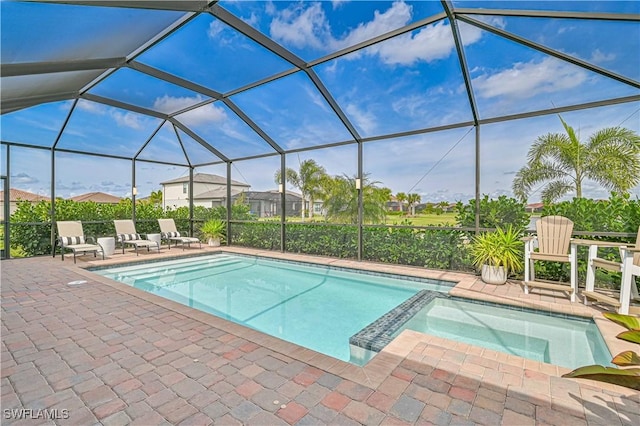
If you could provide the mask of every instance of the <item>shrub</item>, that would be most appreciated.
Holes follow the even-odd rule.
[[[501,196],[497,199],[489,199],[487,194],[480,201],[480,228],[492,228],[505,227],[509,225],[516,229],[525,229],[529,222],[529,215],[526,211],[526,205],[513,198],[509,198],[505,196]],[[458,202],[456,208],[456,221],[459,226],[464,227],[475,227],[475,200],[470,200],[466,206],[462,202]]]

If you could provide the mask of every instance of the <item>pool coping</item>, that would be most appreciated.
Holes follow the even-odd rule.
[[[144,263],[144,259],[124,262],[112,258],[108,263],[91,261],[85,265],[65,266],[63,268],[75,271],[86,277],[138,298],[143,299],[206,324],[223,330],[282,354],[333,374],[346,378],[362,385],[377,388],[405,358],[421,345],[451,348],[470,356],[486,358],[519,368],[524,368],[553,376],[560,376],[570,369],[478,347],[409,330],[405,330],[364,366],[358,366],[303,347],[178,303],[96,274],[88,269],[101,265],[108,267]],[[621,327],[602,317],[601,313],[583,306],[571,306],[563,311],[550,303],[530,300],[517,300],[485,294],[474,289],[480,280],[475,275],[455,272],[429,270],[422,268],[400,265],[391,265],[360,261],[232,247],[220,247],[195,256],[224,252],[257,256],[278,259],[295,260],[305,263],[336,266],[370,271],[389,272],[396,275],[413,274],[418,277],[457,282],[456,286],[448,293],[452,296],[483,300],[499,304],[526,307],[538,310],[565,313],[577,316],[592,317],[598,326],[611,353],[615,354],[629,349],[629,345],[615,338]],[[621,387],[598,382],[598,388],[620,393]],[[170,258],[194,257],[193,252]]]

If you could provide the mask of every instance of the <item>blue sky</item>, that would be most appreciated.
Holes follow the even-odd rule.
[[[319,65],[313,69],[361,137],[368,138],[412,130],[470,122],[472,118],[449,21],[444,19]],[[458,23],[480,119],[640,94],[635,88],[503,38],[466,23]],[[135,48],[130,40],[142,41],[183,15],[179,12],[126,10],[63,5],[19,4],[2,3],[2,63],[109,57],[127,54]],[[307,62],[442,12],[440,1],[398,1],[266,2],[222,1],[218,4]],[[224,94],[295,67],[207,13],[202,14],[138,57],[137,61]],[[394,192],[418,192],[424,201],[457,201],[474,197],[474,129],[466,125],[458,129],[364,143],[365,173]],[[294,149],[352,140],[351,136],[305,73],[300,71],[228,98],[239,107],[282,148]],[[507,17],[472,15],[474,19],[638,81],[640,77],[640,24],[633,22]],[[173,127],[156,118],[80,99],[57,147],[132,157],[158,129],[139,157],[187,164]],[[527,151],[538,135],[563,131],[558,117],[553,115],[481,126],[481,192],[495,196],[510,193],[512,177],[524,165]],[[206,96],[130,69],[121,69],[87,92],[164,113],[173,113],[210,99]],[[273,149],[219,100],[176,116],[178,120],[231,159],[271,153]],[[131,162],[58,153],[56,173],[56,194],[64,197],[100,190],[120,196],[130,196]],[[1,116],[2,140],[51,146],[73,102],[60,100]],[[583,138],[603,127],[622,125],[640,133],[640,102],[635,102],[562,114]],[[11,186],[48,196],[50,189],[50,164],[48,152],[13,148],[11,152]],[[639,2],[463,2],[454,2],[455,7],[483,7],[640,13]],[[287,165],[296,168],[299,161],[312,157],[333,174],[356,174],[356,145],[287,155]],[[273,174],[281,161],[277,157],[233,162],[231,178],[251,183],[253,191],[274,189]],[[140,196],[159,188],[159,182],[189,173],[186,167],[137,163],[136,176]],[[3,77],[3,89],[20,95],[45,84],[56,76]],[[211,163],[218,159],[181,130],[177,133],[194,163]],[[595,198],[607,197],[607,192],[588,182],[584,193]],[[207,166],[196,171],[225,174],[225,166]],[[59,87],[73,80],[73,76],[63,72],[56,81]],[[35,25],[44,31],[27,31]],[[640,187],[632,192],[640,197]],[[65,26],[58,20],[65,15]]]

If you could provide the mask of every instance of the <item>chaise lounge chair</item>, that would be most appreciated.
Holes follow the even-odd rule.
[[[625,243],[621,243],[586,240],[576,240],[580,244],[584,244],[589,246],[589,253],[587,274],[585,291],[582,292],[584,299],[584,303],[587,304],[592,301],[612,306],[621,314],[629,314],[630,300],[640,301],[640,295],[636,286],[634,276],[640,276],[640,227],[639,227],[635,245]],[[595,284],[596,268],[601,268],[610,271],[622,273],[622,280],[620,290],[619,298],[615,298],[595,290]],[[620,252],[620,261],[614,261],[598,257],[598,249],[604,247],[617,247]]]
[[[525,257],[524,288],[525,294],[529,294],[529,289],[534,287],[557,291],[569,292],[571,302],[575,302],[577,282],[577,267],[576,244],[571,237],[573,230],[573,222],[566,217],[558,216],[545,216],[536,221],[536,231],[537,235],[524,238],[525,244]],[[561,262],[570,264],[570,285],[564,283],[536,280],[534,268],[535,261]],[[538,242],[538,250],[534,246],[534,242]]]
[[[171,245],[171,241],[175,241],[175,246],[180,242],[184,251],[185,248],[185,244],[190,247],[190,243],[198,243],[201,249],[201,243],[199,239],[194,237],[182,236],[177,230],[174,219],[158,219],[158,221],[161,233],[161,238],[168,241],[168,246],[170,250]]]
[[[143,235],[136,232],[135,226],[133,220],[114,220],[117,237],[116,241],[122,245],[122,252],[124,255],[125,249],[125,245],[131,245],[135,247],[136,255],[138,255],[138,247],[146,247],[148,252],[153,247],[160,251],[160,245],[158,242],[143,238]]]
[[[74,263],[76,263],[76,254],[79,252],[86,254],[92,252],[94,253],[94,257],[97,257],[97,252],[102,253],[102,257],[104,261],[104,250],[101,245],[97,244],[93,237],[85,237],[82,224],[80,221],[57,221],[58,239],[61,249],[61,255],[63,262],[65,250],[71,250],[73,254]],[[89,243],[90,240],[94,243]]]

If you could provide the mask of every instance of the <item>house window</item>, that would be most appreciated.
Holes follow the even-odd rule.
[[[188,183],[183,183],[183,189],[182,187],[183,193],[183,194],[187,194],[188,190]]]

